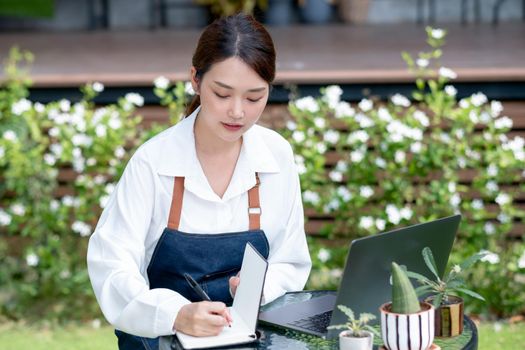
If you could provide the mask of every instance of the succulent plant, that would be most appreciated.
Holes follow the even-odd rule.
[[[393,261],[392,263],[392,304],[391,311],[395,313],[404,314],[408,314],[415,313],[420,311],[420,304],[416,294],[415,290],[408,277],[406,271]]]

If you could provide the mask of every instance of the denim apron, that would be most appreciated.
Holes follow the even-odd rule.
[[[259,177],[256,173],[256,185],[248,191],[248,199],[249,231],[217,234],[187,233],[178,230],[180,220],[184,190],[184,177],[178,177],[174,178],[174,187],[168,223],[161,236],[156,246],[147,270],[150,288],[168,288],[181,294],[192,302],[203,301],[190,287],[183,276],[184,272],[189,274],[201,285],[212,301],[221,301],[230,306],[233,300],[229,292],[229,278],[236,275],[240,270],[246,243],[250,242],[267,259],[269,254],[269,244],[264,233],[260,228],[260,219],[261,211],[259,197]],[[148,338],[131,335],[115,329],[118,340],[119,350],[152,349],[158,349],[159,338]]]

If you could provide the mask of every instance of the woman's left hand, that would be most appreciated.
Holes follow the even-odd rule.
[[[234,295],[235,297],[236,290],[240,282],[239,272],[236,276],[230,277],[229,282],[230,293],[233,299]]]

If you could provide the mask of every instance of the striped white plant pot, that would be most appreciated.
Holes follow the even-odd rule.
[[[390,350],[425,350],[430,348],[434,339],[434,307],[430,304],[425,302],[421,302],[421,311],[413,314],[400,314],[391,312],[391,303],[390,302],[380,306],[381,318],[381,327],[382,337],[385,347]]]

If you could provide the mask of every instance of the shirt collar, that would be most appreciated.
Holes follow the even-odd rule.
[[[194,187],[197,194],[208,199],[220,200],[218,196],[212,198],[214,194],[207,182],[196,154],[194,132],[194,122],[202,106],[198,106],[194,112],[162,134],[159,147],[163,154],[157,172],[161,175],[186,177],[185,187],[190,190]],[[262,136],[260,126],[254,124],[243,136],[243,144],[229,188],[222,199],[226,200],[247,190],[255,185],[255,173],[278,173],[280,169],[274,156]],[[200,191],[206,187],[211,191]]]

